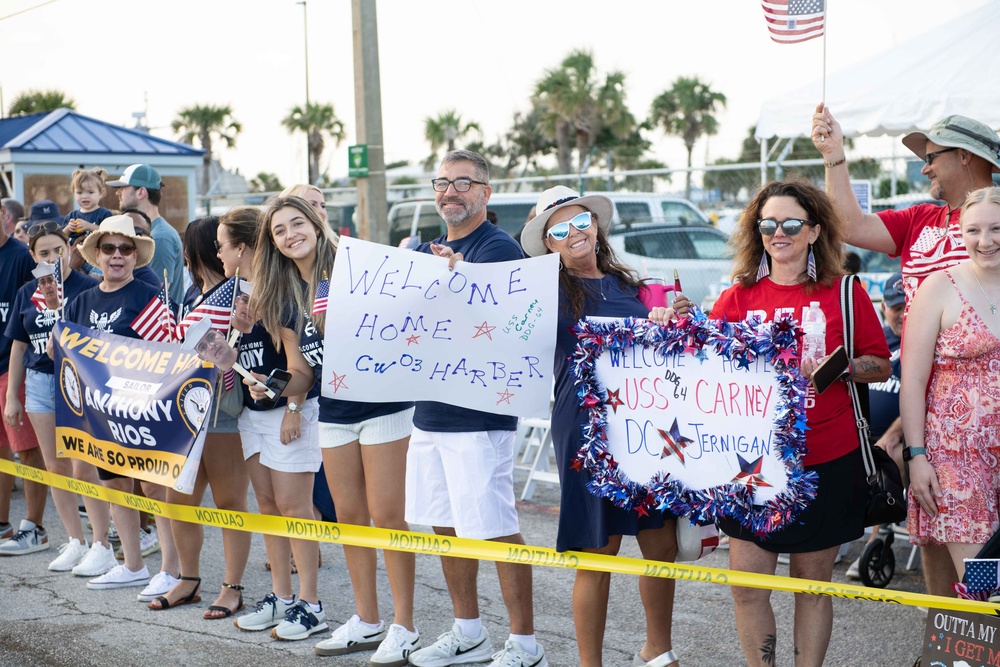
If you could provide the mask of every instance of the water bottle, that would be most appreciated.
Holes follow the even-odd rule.
[[[825,343],[826,331],[826,319],[819,302],[813,300],[803,316],[803,326],[804,334],[803,338],[802,361],[811,360],[818,364],[826,355]]]

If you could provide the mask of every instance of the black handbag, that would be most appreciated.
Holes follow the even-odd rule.
[[[869,526],[901,522],[906,518],[907,508],[904,500],[902,479],[896,462],[882,449],[871,444],[869,434],[868,386],[849,381],[848,384],[868,486],[864,525]],[[841,306],[844,329],[844,342],[849,358],[853,360],[854,328],[854,315],[853,282],[858,279],[854,276],[844,276],[841,282]]]

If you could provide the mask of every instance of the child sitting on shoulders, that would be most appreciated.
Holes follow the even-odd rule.
[[[79,169],[73,171],[71,184],[78,207],[63,218],[64,230],[69,237],[71,244],[79,237],[97,229],[103,220],[113,215],[112,211],[99,205],[106,192],[105,182],[108,175],[104,169],[97,168],[87,170]]]

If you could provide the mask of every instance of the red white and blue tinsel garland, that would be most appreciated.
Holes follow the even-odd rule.
[[[780,529],[796,518],[816,496],[816,473],[804,471],[806,419],[804,403],[808,382],[799,372],[796,364],[797,334],[794,318],[788,315],[763,326],[758,317],[734,323],[709,320],[697,309],[692,316],[666,325],[636,318],[604,322],[582,319],[573,329],[580,340],[572,358],[571,372],[578,389],[578,398],[587,415],[583,430],[583,441],[572,467],[589,471],[588,490],[596,496],[608,499],[617,506],[644,515],[655,509],[703,523],[725,516],[734,519],[755,534],[762,536]],[[779,387],[778,415],[775,421],[775,444],[788,475],[787,489],[763,505],[753,505],[753,491],[741,483],[732,483],[705,490],[690,489],[667,473],[658,473],[646,485],[632,481],[620,469],[607,447],[607,423],[606,390],[597,381],[595,367],[598,357],[608,350],[620,350],[630,346],[643,346],[670,358],[683,354],[701,355],[706,347],[731,360],[753,363],[760,356],[774,367]]]

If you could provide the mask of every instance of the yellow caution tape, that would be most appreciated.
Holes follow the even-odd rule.
[[[687,563],[672,563],[573,551],[561,553],[549,548],[318,521],[165,503],[103,487],[0,459],[0,471],[29,480],[179,521],[293,538],[372,548],[378,548],[417,553],[540,566],[587,570],[784,591],[966,612],[1000,614],[1000,604],[974,601],[916,593],[699,566]]]

